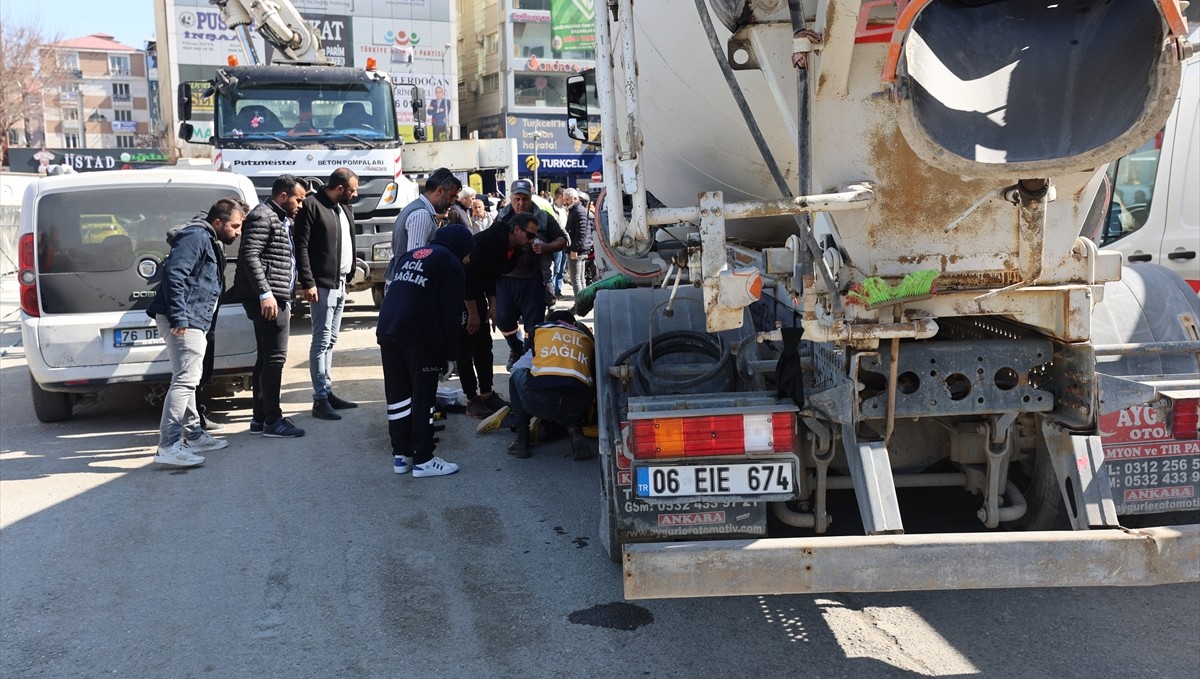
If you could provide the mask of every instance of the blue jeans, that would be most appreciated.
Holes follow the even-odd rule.
[[[205,331],[189,327],[181,338],[170,333],[169,319],[163,314],[159,314],[156,319],[160,335],[164,338],[173,373],[171,383],[164,398],[160,427],[160,446],[172,445],[185,435],[190,439],[198,438],[202,431],[196,403],[195,393],[202,374],[207,341]]]
[[[317,288],[318,300],[311,305],[312,327],[312,337],[309,360],[314,400],[327,399],[332,392],[333,386],[331,377],[333,349],[337,341],[345,302],[345,287],[343,282],[337,289]]]
[[[530,388],[534,378],[528,368],[520,368],[513,371],[509,379],[509,397],[513,420],[512,424],[519,429],[523,427],[528,428],[531,417],[537,417],[543,420],[555,422],[569,429],[582,426],[586,422],[593,399],[592,395],[567,387],[558,387],[546,389]]]
[[[561,250],[553,254],[552,284],[554,294],[557,296],[561,295],[564,278],[568,265],[568,255],[566,250]]]

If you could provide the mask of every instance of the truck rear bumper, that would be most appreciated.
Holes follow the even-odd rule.
[[[1155,528],[1058,532],[926,534],[679,542],[625,545],[623,558],[626,599],[684,598],[722,596],[1004,588],[1108,586],[1138,586],[1200,581],[1200,528],[1199,524]]]

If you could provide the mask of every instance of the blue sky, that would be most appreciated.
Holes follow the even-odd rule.
[[[106,33],[112,35],[121,43],[140,49],[144,48],[146,39],[151,38],[155,32],[153,0],[0,0],[0,15],[6,24],[10,20],[17,24],[38,23],[44,35],[48,38],[57,36],[64,39],[86,36],[93,33]]]

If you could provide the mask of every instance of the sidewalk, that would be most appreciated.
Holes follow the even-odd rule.
[[[10,357],[14,351],[19,352],[21,346],[19,284],[15,273],[0,275],[0,356]]]

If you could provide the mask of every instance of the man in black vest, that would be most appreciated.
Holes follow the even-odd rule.
[[[337,410],[356,408],[358,404],[334,395],[331,372],[333,349],[338,337],[346,296],[346,284],[353,274],[355,257],[353,213],[350,204],[358,194],[358,177],[351,169],[343,167],[333,171],[323,190],[309,194],[297,215],[293,229],[298,275],[303,297],[311,305],[312,335],[309,359],[313,393],[313,416],[318,419],[333,420],[343,419]]]
[[[306,187],[293,175],[282,175],[273,182],[271,198],[252,209],[244,221],[232,294],[234,299],[241,301],[248,317],[253,323],[258,354],[252,377],[253,411],[249,432],[275,438],[292,438],[303,436],[306,432],[281,415],[280,396],[283,368],[286,358],[290,324],[291,302],[296,281],[296,271],[291,233],[292,221],[306,197]]]

